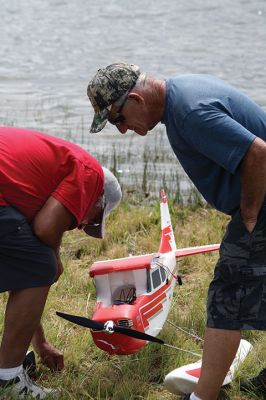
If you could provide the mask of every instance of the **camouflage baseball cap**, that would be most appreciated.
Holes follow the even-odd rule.
[[[103,129],[107,122],[109,113],[108,107],[114,103],[133,88],[136,83],[140,73],[139,67],[133,64],[119,63],[114,63],[102,69],[99,69],[94,77],[90,82],[87,89],[87,93],[95,112],[94,118],[90,130],[91,133],[99,132]]]

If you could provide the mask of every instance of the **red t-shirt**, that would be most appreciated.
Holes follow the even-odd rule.
[[[18,210],[31,222],[35,215],[39,211],[50,196],[54,197],[74,215],[78,225],[103,191],[103,171],[98,161],[82,148],[70,142],[38,132],[11,127],[0,127],[0,205],[4,206],[11,205]]]

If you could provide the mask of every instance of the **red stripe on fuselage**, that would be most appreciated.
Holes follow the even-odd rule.
[[[151,301],[143,306],[141,311],[145,314],[148,311],[159,303],[160,303],[166,298],[165,289],[164,291]]]
[[[143,320],[148,322],[148,318],[149,319],[152,317],[156,314],[163,309],[163,307],[162,303],[159,303],[158,305],[154,307],[149,311],[145,313]]]
[[[149,324],[148,319],[152,317],[157,313],[163,309],[163,305],[162,304],[167,298],[166,292],[171,286],[171,282],[169,279],[169,283],[164,285],[159,289],[156,291],[151,295],[146,297],[150,299],[147,303],[140,308],[140,314],[142,318],[142,322],[143,324],[144,330],[148,328]]]

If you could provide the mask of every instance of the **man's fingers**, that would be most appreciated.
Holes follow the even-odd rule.
[[[41,359],[42,363],[47,366],[50,370],[55,371],[61,371],[64,367],[64,357],[63,353],[62,353],[57,350],[53,349],[53,350],[49,355],[49,353],[45,355],[43,354],[42,353]]]
[[[249,233],[252,233],[256,225],[256,222],[244,222],[245,226]]]
[[[64,360],[63,355],[58,355],[60,356],[52,357],[47,357],[41,361],[51,370],[54,371],[61,371],[64,367]]]
[[[59,356],[58,356],[56,360],[56,362],[55,369],[59,371],[61,371],[64,367],[64,360],[63,355]]]

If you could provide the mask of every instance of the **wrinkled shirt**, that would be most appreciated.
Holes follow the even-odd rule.
[[[241,92],[225,82],[212,76],[204,75],[184,75],[166,80],[166,101],[162,123],[166,125],[167,134],[174,152],[185,171],[199,191],[210,205],[227,214],[232,214],[239,208],[241,187],[240,180],[240,164],[251,144],[257,136],[266,141],[266,113],[254,102]]]

